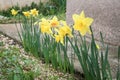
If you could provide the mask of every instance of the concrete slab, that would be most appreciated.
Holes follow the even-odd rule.
[[[75,13],[77,14],[81,14],[80,13],[83,9],[84,11],[86,15],[86,16],[91,17],[95,20],[94,21],[92,25],[92,27],[96,41],[96,42],[100,44],[100,36],[99,32],[101,31],[103,35],[104,39],[106,45],[109,45],[109,60],[112,70],[112,74],[115,79],[117,66],[118,64],[117,59],[118,55],[117,57],[118,46],[120,46],[120,0],[67,0],[67,7],[66,11],[67,9],[66,16],[67,18],[66,19],[68,23],[68,24],[72,25],[73,23],[72,15]],[[91,39],[89,35],[87,35],[88,41],[88,43]]]
[[[100,31],[103,32],[104,38],[107,44],[113,45],[116,46],[120,45],[120,22],[119,24],[120,18],[120,0],[98,0],[100,1],[96,0],[86,0],[88,1],[84,0],[67,0],[67,12],[66,14],[67,18],[67,22],[70,24],[74,23],[73,22],[72,18],[72,14],[76,13],[79,14],[83,9],[85,12],[85,13],[88,17],[92,17],[94,19],[94,23],[92,25],[92,29],[93,27],[95,37],[99,40],[100,36],[99,38],[99,33]]]

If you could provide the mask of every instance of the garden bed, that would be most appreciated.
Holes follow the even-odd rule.
[[[15,78],[19,78],[16,80],[21,80],[19,76],[18,75],[19,73],[20,75],[22,71],[23,73],[21,74],[29,76],[30,75],[36,80],[73,80],[73,76],[71,74],[67,73],[63,73],[58,70],[53,69],[51,65],[50,64],[48,65],[44,64],[43,61],[36,58],[31,55],[27,54],[24,50],[21,45],[17,44],[17,42],[16,42],[12,39],[1,34],[0,35],[0,62],[1,66],[0,64],[0,79],[2,80],[6,80],[8,77],[9,79],[10,80],[10,78],[12,78],[11,80],[15,80]],[[32,78],[29,80],[33,80]]]

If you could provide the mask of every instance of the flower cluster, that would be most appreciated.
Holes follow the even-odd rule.
[[[46,33],[52,35],[53,37],[56,41],[57,42],[61,42],[64,46],[64,40],[65,36],[73,37],[72,36],[72,32],[71,28],[67,25],[66,21],[61,20],[57,20],[59,19],[55,16],[51,19],[48,19],[48,20],[44,18],[41,19],[41,22],[39,22],[40,29],[42,33]]]
[[[35,16],[33,17],[38,16],[38,12],[40,12],[34,8],[34,9],[29,10],[31,11],[24,11],[22,12],[25,17],[30,17],[30,15]],[[18,11],[14,9],[12,9],[11,12],[12,15],[15,16],[18,14]]]
[[[44,18],[41,19],[41,22],[39,22],[40,29],[42,33],[45,33],[52,34],[56,41],[57,42],[61,42],[64,46],[64,40],[65,36],[66,36],[72,37],[73,35],[72,34],[72,30],[68,25],[66,22],[67,21],[59,20],[58,19],[55,15],[50,21],[48,18],[48,20]],[[74,14],[73,15],[74,25],[73,26],[74,30],[75,30],[79,31],[82,36],[86,36],[84,35],[88,32],[91,33],[90,28],[89,28],[93,21],[93,19],[88,17],[85,17],[84,11],[82,11],[80,15]]]
[[[59,42],[63,44],[64,46],[64,39],[66,36],[71,37],[73,37],[72,30],[69,25],[65,22],[67,21],[59,20],[58,19],[55,15],[52,19],[48,19],[42,18],[40,22],[39,23],[40,29],[42,33],[46,33],[51,35],[56,41],[57,42]],[[74,23],[73,28],[74,30],[79,31],[82,36],[84,36],[87,34],[85,33],[90,33],[91,35],[90,26],[92,24],[93,20],[92,18],[86,17],[85,18],[85,14],[83,10],[80,14],[81,15],[75,14],[73,14],[73,17],[72,15]],[[38,16],[38,12],[40,12],[34,8],[35,9],[32,9],[28,11],[24,11],[22,12],[24,16],[28,18],[32,15],[33,17]],[[11,12],[11,14],[15,16],[16,15],[18,14],[18,11],[14,9],[12,9]]]
[[[23,12],[24,16],[29,17],[31,16],[29,15],[35,16],[33,17],[38,16],[38,12],[40,12],[34,8],[34,9],[29,10],[31,11],[25,11]]]
[[[72,32],[71,28],[67,25],[66,21],[58,20],[58,19],[55,15],[50,21],[48,18],[48,20],[44,18],[43,17],[39,23],[40,29],[42,33],[54,34],[54,37],[57,42],[62,42],[60,43],[64,44],[64,37],[67,36],[72,37],[72,33],[70,32]],[[79,14],[81,15],[73,14],[74,25],[73,26],[74,30],[75,30],[79,31],[82,36],[86,36],[85,35],[87,32],[90,33],[91,33],[90,28],[89,28],[93,21],[93,19],[88,17],[85,17],[84,11],[83,11]],[[38,16],[38,12],[40,12],[34,8],[34,9],[29,10],[31,11],[25,11],[21,13],[23,13],[25,17],[30,17],[30,15],[34,16]],[[17,11],[13,9],[11,11],[12,15],[15,15],[13,16],[17,15],[18,11]],[[52,32],[57,32],[55,33]]]

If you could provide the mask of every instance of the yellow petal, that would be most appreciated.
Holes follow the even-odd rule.
[[[85,14],[83,10],[80,14],[80,18],[85,18]]]
[[[82,36],[86,36],[85,35],[87,32],[89,30],[84,27],[81,27],[79,30],[79,31]]]
[[[59,19],[55,16],[54,15],[53,20],[57,20]]]
[[[91,25],[93,21],[93,19],[88,17],[86,18],[85,19],[86,25],[87,27],[91,26]]]
[[[63,44],[64,46],[64,41],[63,36],[59,35],[55,35],[55,38],[56,42],[59,42]]]
[[[78,22],[79,19],[79,15],[75,14],[74,13],[72,17],[75,23]]]

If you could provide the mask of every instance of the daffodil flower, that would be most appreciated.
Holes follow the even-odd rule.
[[[63,44],[64,46],[64,37],[60,35],[54,35],[55,37],[56,42],[59,42]]]
[[[63,36],[67,36],[72,37],[72,31],[70,27],[69,27],[65,21],[61,21],[62,26],[59,28],[58,34],[62,35]]]
[[[55,27],[59,26],[59,22],[57,17],[55,16],[51,19],[53,20],[50,20],[51,27]]]
[[[28,11],[24,12],[21,12],[25,15],[23,16],[30,17],[30,12]]]
[[[35,9],[30,10],[30,14],[34,16],[38,16],[38,12],[40,12],[34,8]]]
[[[12,9],[11,12],[12,15],[14,16],[18,14],[18,13],[19,12],[14,9]]]
[[[70,28],[67,26],[63,26],[65,27],[60,27],[58,34],[59,34],[64,37],[65,36],[67,36],[72,37],[72,33],[70,32],[72,32]]]
[[[82,11],[80,15],[74,14],[73,14],[72,18],[73,16],[74,24],[73,29],[74,27],[74,29],[79,31],[83,37],[87,32],[91,33],[90,28],[89,28],[93,21],[93,19],[88,17],[85,17],[84,11]]]
[[[51,27],[49,21],[44,18],[42,18],[40,23],[39,21],[39,23],[40,29],[42,33],[45,33],[52,34]]]
[[[62,25],[60,27],[55,29],[56,33],[57,31],[57,36],[55,33],[54,37],[57,43],[58,42],[59,42],[63,44],[64,46],[64,40],[65,36],[73,37],[72,32],[72,31],[68,25],[67,25],[66,21],[60,21],[60,25]]]

